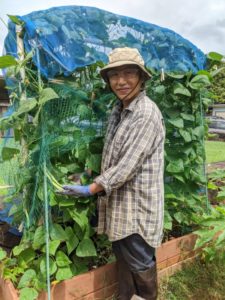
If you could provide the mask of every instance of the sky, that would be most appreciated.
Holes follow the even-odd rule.
[[[56,6],[73,5],[80,5],[96,7],[102,9],[118,14],[139,19],[162,27],[165,27],[174,31],[190,41],[205,53],[213,51],[218,52],[225,55],[225,0],[150,0],[35,0],[0,0],[0,56],[2,53],[4,39],[7,33],[7,27],[3,22],[7,23],[8,18],[6,14],[13,15],[24,15],[34,11],[46,9]]]

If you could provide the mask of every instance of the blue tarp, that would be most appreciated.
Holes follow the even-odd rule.
[[[28,52],[32,49],[38,47],[40,51],[40,65],[41,73],[48,78],[52,78],[59,74],[70,75],[77,68],[92,64],[98,61],[107,62],[107,55],[113,48],[126,46],[138,48],[145,60],[147,67],[159,70],[163,68],[165,71],[184,72],[191,71],[195,73],[200,70],[205,68],[206,58],[203,52],[190,42],[171,30],[136,19],[111,13],[97,8],[81,6],[65,6],[61,7],[54,7],[47,10],[36,11],[24,16],[18,16],[24,23],[25,32],[24,37],[25,50]],[[16,56],[17,48],[15,40],[15,24],[9,21],[9,32],[5,40],[5,48],[7,53]],[[32,58],[37,66],[37,56]]]

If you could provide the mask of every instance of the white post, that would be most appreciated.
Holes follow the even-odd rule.
[[[22,37],[22,31],[23,29],[21,25],[16,25],[16,31],[17,47],[17,52],[19,60],[23,60],[24,58],[24,45]],[[26,80],[25,79],[25,70],[26,69],[22,68],[20,69],[20,73],[22,81]]]

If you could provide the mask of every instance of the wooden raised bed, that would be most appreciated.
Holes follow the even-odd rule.
[[[117,291],[117,284],[116,275],[117,271],[115,262],[107,265],[103,266],[84,274],[79,275],[68,280],[63,281],[51,287],[51,300],[108,300],[113,298]],[[198,251],[193,250],[197,236],[193,234],[189,234],[182,237],[174,239],[162,244],[162,246],[157,249],[157,266],[159,279],[165,276],[171,275],[173,273],[177,270],[182,268],[183,264],[187,263],[197,255]],[[18,292],[10,281],[6,280],[0,279],[0,300],[19,300]],[[47,296],[46,292],[42,292],[39,296],[38,300],[47,300]]]

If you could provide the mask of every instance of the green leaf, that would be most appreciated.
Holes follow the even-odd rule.
[[[174,108],[168,108],[165,113],[166,113],[167,116],[171,119],[175,119],[179,117],[180,115],[180,111]]]
[[[100,173],[101,166],[101,162],[102,156],[101,154],[91,154],[87,159],[86,164],[88,169],[90,169],[95,172],[98,173]]]
[[[73,273],[70,267],[71,266],[66,266],[68,267],[59,267],[57,272],[56,275],[56,280],[60,281],[72,278],[74,274]]]
[[[31,269],[29,269],[25,271],[20,280],[18,286],[19,289],[29,286],[32,280],[36,278],[37,274],[36,274],[35,270]]]
[[[93,241],[89,238],[84,238],[79,244],[76,250],[76,254],[78,257],[82,257],[97,256],[96,250]]]
[[[57,251],[56,256],[56,264],[60,267],[65,267],[72,263],[71,261],[65,253],[61,251]]]
[[[180,83],[177,83],[173,90],[174,94],[178,94],[190,97],[191,95],[190,91],[186,88],[185,87],[185,86]]]
[[[89,153],[88,152],[87,145],[84,143],[80,143],[76,145],[76,150],[75,157],[79,159],[77,160],[82,163],[85,163],[86,159],[86,157],[87,157]]]
[[[96,129],[92,128],[94,127],[90,127],[83,130],[83,135],[86,139],[87,137],[90,138],[91,137],[92,139],[95,135],[96,137],[97,132]]]
[[[35,115],[33,118],[32,123],[33,121],[34,126],[37,126],[38,124],[40,114],[41,110],[41,106],[40,106]]]
[[[15,256],[21,255],[19,254],[27,248],[28,247],[24,244],[23,243],[19,244],[19,245],[14,247],[13,250],[14,257]]]
[[[211,59],[212,60],[220,62],[224,57],[223,55],[216,52],[210,52],[207,54],[207,58]]]
[[[1,56],[0,59],[0,69],[7,68],[9,67],[18,65],[18,63],[14,57],[9,55],[4,55],[6,56]]]
[[[189,86],[193,89],[198,90],[205,87],[209,86],[211,83],[208,77],[209,76],[203,75],[197,75],[190,81]]]
[[[196,127],[196,128],[192,130],[192,134],[198,138],[198,139],[202,139],[204,136],[204,126],[200,126]]]
[[[156,86],[154,89],[154,91],[156,94],[163,95],[165,92],[165,86],[161,85],[158,85],[160,86]]]
[[[210,72],[211,76],[213,77],[220,73],[221,71],[225,70],[225,67],[220,67],[222,68],[219,68]]]
[[[57,270],[57,266],[55,260],[54,262],[52,258],[49,258],[49,271],[50,275],[53,275]],[[40,262],[40,269],[41,273],[45,276],[47,276],[46,258],[47,257],[43,257]]]
[[[51,88],[46,88],[42,90],[40,94],[39,100],[39,104],[42,105],[51,100],[59,98],[58,94]]]
[[[172,228],[173,223],[172,222],[173,219],[172,218],[167,210],[165,210],[164,219],[164,229],[169,230],[173,229]]]
[[[82,104],[80,104],[77,109],[77,115],[79,116],[80,120],[90,119],[92,115],[92,113],[91,109],[87,106]]]
[[[175,173],[179,173],[184,171],[184,167],[183,160],[181,159],[177,159],[179,160],[175,160],[170,162],[169,163],[166,169],[168,172]]]
[[[61,198],[58,202],[58,205],[61,207],[65,207],[74,206],[75,204],[74,198],[73,197],[69,197],[71,198],[65,199]]]
[[[12,115],[15,117],[17,117],[25,113],[27,113],[34,109],[36,107],[37,103],[36,99],[32,98],[27,98],[29,99],[20,101],[20,105],[18,110]]]
[[[2,157],[3,161],[11,160],[13,158],[18,154],[20,153],[20,150],[16,148],[4,147],[3,146],[2,153]]]
[[[216,230],[215,228],[210,230],[208,228],[204,229],[206,228],[193,232],[199,236],[199,237],[196,242],[195,246],[195,250],[196,249],[203,246],[204,245],[208,242],[211,241],[217,232],[217,228]]]
[[[21,288],[20,293],[19,300],[36,300],[38,296],[38,294],[37,290],[33,289],[35,288],[30,288],[26,287],[22,289]]]
[[[79,226],[83,232],[85,231],[87,226],[89,222],[87,217],[84,213],[82,214],[78,212],[75,210],[71,211],[70,209],[69,212],[69,213],[71,217]]]
[[[180,134],[183,138],[185,142],[190,142],[192,139],[191,135],[188,131],[181,129],[179,131]]]
[[[26,249],[20,253],[20,254],[18,258],[18,264],[22,267],[26,268],[30,262],[34,260],[36,255],[35,251],[31,248],[28,248]]]
[[[209,80],[213,79],[212,78],[212,77],[211,73],[205,70],[201,70],[197,72],[197,75],[204,75],[208,76]]]
[[[213,190],[217,190],[218,188],[218,186],[214,184],[214,183],[209,181],[207,187],[208,189]]]
[[[66,244],[67,248],[68,255],[70,255],[72,251],[76,248],[79,242],[79,241],[74,232],[72,228],[70,227],[66,227],[65,231],[67,238]]]
[[[184,126],[184,124],[183,119],[179,118],[174,118],[176,119],[168,119],[168,122],[178,128],[183,128]]]
[[[204,177],[203,172],[200,171],[199,173],[192,169],[190,171],[191,179],[196,182],[201,183],[206,183],[206,180],[207,182],[205,175]]]
[[[40,246],[42,246],[45,242],[45,230],[43,226],[38,226],[36,230],[34,236],[33,245],[32,245],[35,250],[40,248]]]
[[[178,79],[180,79],[184,78],[185,75],[183,74],[179,74],[171,72],[167,72],[166,74],[170,77]]]
[[[184,113],[179,114],[181,115],[184,120],[191,121],[195,121],[195,117],[193,115]]]
[[[65,241],[66,239],[66,235],[64,230],[61,225],[53,223],[50,229],[50,236],[52,240],[56,240]]]
[[[76,98],[82,101],[83,101],[87,102],[85,101],[89,100],[87,93],[82,90],[76,90],[75,93]]]
[[[204,104],[207,108],[211,103],[212,105],[213,99],[203,97],[202,100],[203,106]]]
[[[41,184],[38,188],[37,193],[38,198],[42,201],[44,201],[44,192],[43,187]]]
[[[1,247],[0,250],[0,261],[7,257],[7,255],[6,251],[4,251]]]
[[[182,182],[185,183],[185,179],[180,175],[174,174],[173,177]]]
[[[74,222],[73,226],[73,230],[76,234],[76,235],[80,241],[81,240],[85,237],[84,236],[86,231],[84,230],[85,229],[87,225],[85,225],[85,226],[83,230],[78,224],[77,222]]]
[[[18,16],[12,15],[7,14],[7,15],[12,22],[17,25],[22,25],[25,23],[17,17]]]
[[[182,223],[184,219],[184,213],[180,212],[178,212],[174,214],[174,216],[175,220],[179,223]]]
[[[61,242],[60,240],[53,240],[55,241],[50,241],[49,244],[49,254],[53,256],[55,255],[56,251],[59,246]],[[46,252],[46,244],[42,249],[43,252]]]

